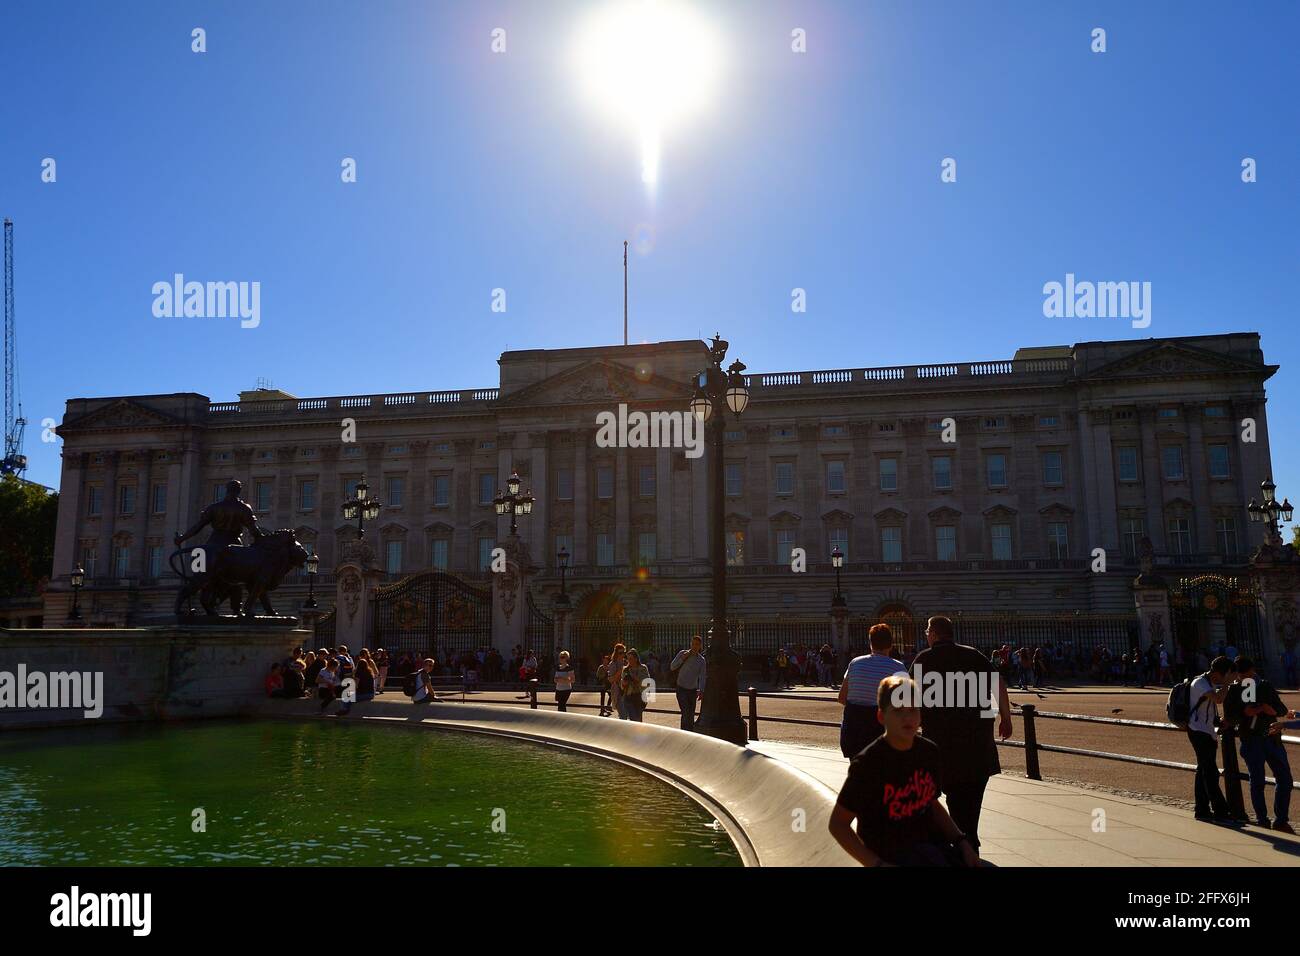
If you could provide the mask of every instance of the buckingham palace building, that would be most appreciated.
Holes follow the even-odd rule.
[[[1131,615],[1140,556],[1171,581],[1208,574],[1236,581],[1265,534],[1245,508],[1271,470],[1264,384],[1278,368],[1265,362],[1256,332],[1022,348],[1007,360],[748,374],[750,405],[726,424],[724,463],[729,612],[746,621],[825,619],[836,591],[832,549],[845,555],[839,583],[849,613],[864,620],[951,615]],[[69,570],[84,568],[81,609],[92,626],[130,626],[169,614],[178,582],[169,564],[174,539],[236,478],[263,528],[292,528],[321,561],[315,589],[326,608],[334,604],[333,572],[357,529],[341,510],[363,477],[383,509],[364,529],[383,583],[438,568],[471,584],[486,582],[493,549],[510,531],[492,501],[516,470],[536,502],[517,530],[533,565],[530,598],[544,609],[559,587],[558,553],[570,555],[565,582],[576,617],[700,621],[710,612],[709,450],[692,458],[682,448],[612,447],[597,440],[601,412],[687,410],[709,346],[696,340],[636,345],[504,352],[497,385],[476,389],[304,398],[264,387],[227,402],[192,393],[71,399],[58,432],[64,442],[54,577],[46,597],[46,627],[62,626],[70,606]],[[307,594],[307,578],[297,575],[274,598],[292,612]]]

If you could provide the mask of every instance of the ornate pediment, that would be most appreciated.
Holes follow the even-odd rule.
[[[581,365],[527,386],[500,399],[496,408],[584,404],[598,405],[672,402],[686,410],[693,391],[688,385],[653,374],[640,378],[631,367],[607,360],[596,360]]]
[[[1122,378],[1144,378],[1248,372],[1252,373],[1269,372],[1268,366],[1246,362],[1224,354],[1185,344],[1163,341],[1095,369],[1083,377],[1087,380]]]
[[[154,410],[128,399],[120,399],[105,406],[62,424],[58,429],[60,435],[81,431],[120,429],[145,429],[157,427],[174,427],[183,424],[172,416]]]
[[[996,518],[1009,518],[1013,517],[1018,513],[1016,509],[1004,505],[998,504],[986,509],[982,513],[985,517]]]
[[[799,523],[801,520],[801,516],[787,510],[783,510],[770,516],[769,520],[771,524],[781,526],[786,526]]]
[[[949,506],[941,506],[929,512],[928,517],[932,520],[960,520],[962,514]]]
[[[1074,513],[1074,509],[1060,502],[1053,502],[1039,509],[1040,515],[1063,517],[1072,516]]]
[[[429,533],[436,534],[448,534],[454,531],[453,526],[444,522],[439,521],[427,524],[424,530]]]
[[[853,519],[854,515],[841,509],[836,508],[828,511],[822,514],[821,518],[824,522],[832,524],[845,524],[850,523]]]
[[[892,507],[888,507],[877,512],[872,516],[878,521],[890,521],[901,522],[905,520],[907,516],[905,512]]]

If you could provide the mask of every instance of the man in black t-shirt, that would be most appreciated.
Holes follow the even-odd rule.
[[[1240,740],[1240,752],[1248,770],[1252,803],[1258,826],[1286,833],[1295,833],[1288,820],[1293,779],[1286,750],[1280,738],[1281,726],[1274,723],[1276,718],[1287,718],[1290,712],[1271,682],[1257,675],[1253,660],[1239,655],[1233,663],[1239,679],[1229,690],[1224,700],[1224,714],[1227,722],[1236,727]],[[1274,806],[1275,816],[1271,824],[1268,815],[1268,806],[1265,796],[1266,766],[1272,770],[1276,781]]]
[[[952,621],[943,615],[929,618],[926,634],[929,647],[917,655],[913,663],[913,677],[922,684],[922,694],[926,693],[927,674],[942,678],[944,688],[977,686],[982,681],[993,699],[982,701],[944,700],[941,706],[923,707],[922,720],[925,736],[936,743],[944,756],[945,774],[942,786],[949,812],[959,828],[969,836],[975,848],[979,848],[978,825],[984,793],[989,777],[1000,773],[1000,764],[994,739],[994,716],[981,716],[997,710],[998,733],[1004,739],[1011,735],[1012,725],[1007,690],[991,661],[975,648],[955,643]]]
[[[919,695],[914,681],[900,674],[885,678],[879,686],[877,716],[885,732],[851,760],[848,776],[831,815],[828,829],[844,849],[865,866],[977,866],[980,862],[975,849],[938,800],[943,771],[938,746],[920,735]]]

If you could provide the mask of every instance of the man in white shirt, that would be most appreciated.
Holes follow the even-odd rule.
[[[1197,820],[1220,823],[1237,822],[1231,814],[1219,782],[1219,772],[1217,764],[1217,732],[1216,727],[1217,707],[1225,698],[1235,677],[1232,660],[1220,655],[1212,661],[1208,672],[1194,679],[1190,685],[1187,735],[1196,755],[1197,768],[1195,776],[1195,816]]]

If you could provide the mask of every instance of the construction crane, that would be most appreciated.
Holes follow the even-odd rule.
[[[16,404],[16,337],[14,309],[12,220],[6,218],[3,223],[4,237],[4,456],[0,463],[0,475],[12,474],[21,476],[27,467],[27,458],[22,452],[26,421],[22,414],[20,404]]]

